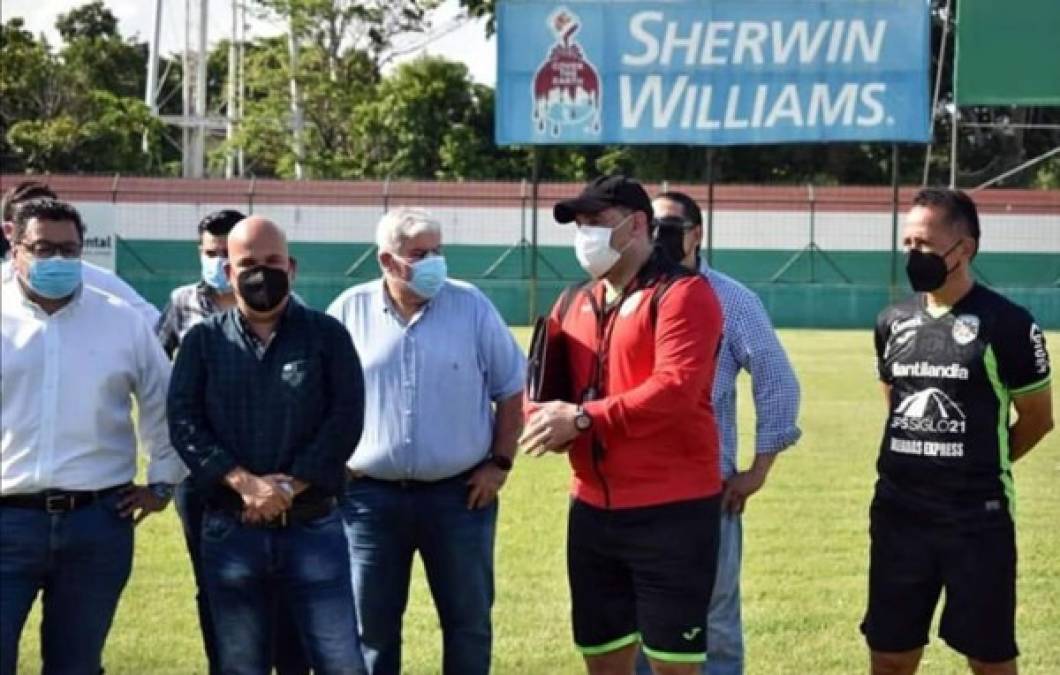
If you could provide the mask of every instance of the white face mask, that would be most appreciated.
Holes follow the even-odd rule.
[[[599,279],[612,269],[631,242],[627,243],[621,250],[615,250],[611,245],[611,238],[613,233],[623,228],[635,214],[631,213],[617,225],[613,228],[602,226],[578,225],[575,238],[575,252],[579,263],[592,278]]]

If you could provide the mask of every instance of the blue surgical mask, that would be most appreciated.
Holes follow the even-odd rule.
[[[232,290],[224,269],[227,259],[221,256],[211,257],[203,255],[201,258],[202,278],[204,282],[212,288],[222,293],[226,293]]]
[[[32,291],[45,298],[56,300],[70,296],[82,281],[82,264],[80,258],[66,258],[59,256],[54,256],[49,258],[33,259],[30,263],[28,273],[28,284]]]
[[[445,283],[447,276],[447,264],[443,255],[430,255],[421,260],[411,263],[412,277],[407,283],[413,292],[426,299],[431,299],[436,295]]]

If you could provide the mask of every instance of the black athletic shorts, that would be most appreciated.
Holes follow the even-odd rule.
[[[904,652],[927,645],[931,620],[942,590],[946,597],[939,630],[940,637],[955,650],[968,657],[987,663],[1004,662],[1019,656],[1015,638],[1016,564],[1017,559],[1014,527],[1010,516],[1004,512],[979,525],[934,523],[900,508],[875,502],[870,511],[870,556],[868,608],[861,629],[871,650],[885,652]]]
[[[584,655],[603,654],[640,641],[647,656],[661,661],[702,663],[706,657],[706,621],[717,563],[720,495],[708,498],[635,508],[604,510],[574,499],[571,503],[568,527],[568,575],[571,589],[574,641]]]

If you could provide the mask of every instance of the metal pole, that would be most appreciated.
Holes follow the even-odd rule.
[[[959,111],[955,101],[954,101],[951,117],[951,135],[950,170],[949,187],[955,190],[957,186],[958,138]]]
[[[958,131],[960,112],[959,114],[958,93],[958,59],[957,46],[955,43],[952,73],[952,95],[953,97],[951,115],[951,141],[950,164],[950,176],[949,187],[956,190],[957,184],[958,162],[958,146],[959,136]],[[954,22],[955,28],[957,21],[955,17]]]
[[[973,188],[970,192],[975,192],[988,187],[1010,176],[1020,172],[1033,165],[1041,162],[1059,153],[1060,153],[1060,145],[1042,154],[1024,162],[1018,166],[1011,169]]]
[[[808,250],[809,254],[810,276],[810,283],[816,283],[815,266],[815,255],[817,247],[815,237],[815,197],[813,183],[807,185],[808,190],[809,210],[809,243]]]
[[[191,68],[193,64],[191,54],[192,0],[185,0],[185,48],[182,55],[182,112],[185,119],[181,126],[182,144],[182,176],[191,178],[193,174],[192,151],[191,145],[192,139],[192,133],[187,123],[192,114]]]
[[[207,70],[208,60],[207,37],[208,13],[209,0],[199,0],[198,43],[196,68],[195,93],[194,157],[195,167],[195,177],[203,177],[205,173],[206,122],[207,108]]]
[[[238,30],[238,19],[237,0],[231,0],[231,37],[228,52],[228,71],[226,117],[226,140],[229,144],[225,162],[225,177],[230,180],[234,176],[236,160],[234,149],[231,145],[235,134],[235,122],[237,113],[236,106],[236,99],[238,60],[237,52]]]
[[[158,115],[157,95],[158,79],[158,61],[161,21],[161,8],[162,0],[155,0],[153,10],[151,39],[149,46],[145,91],[145,103],[151,111],[152,115]],[[149,152],[149,137],[145,131],[142,140],[142,150],[145,154]]]
[[[536,146],[531,149],[532,157],[531,198],[531,243],[529,293],[528,301],[529,309],[529,323],[533,323],[537,318],[538,290],[538,198],[540,178],[540,153]]]
[[[943,27],[939,52],[934,92],[932,101],[931,116],[933,127],[941,89],[941,80],[947,47],[947,40],[949,32],[952,0],[947,0],[943,18]],[[922,185],[926,185],[929,177],[929,167],[932,154],[932,144],[928,143],[926,150],[923,170]]]
[[[303,124],[303,116],[297,79],[298,61],[298,45],[293,8],[290,18],[288,40],[290,67],[290,89],[291,101],[290,106],[292,117],[292,134],[293,152],[295,156],[295,179],[300,180],[304,179],[303,159],[304,155],[302,134]]]
[[[897,143],[892,143],[892,228],[891,251],[890,290],[891,301],[895,300],[897,294],[898,274],[898,220],[899,198],[899,149]]]
[[[527,191],[527,182],[525,178],[521,180],[520,191],[520,234],[519,245],[521,254],[520,256],[521,260],[520,273],[524,279],[527,273],[526,238],[527,215],[526,213],[528,196]]]
[[[713,225],[715,177],[714,170],[715,151],[714,147],[708,147],[707,152],[707,186],[708,190],[707,199],[707,215],[706,224],[707,246],[707,265],[713,267],[713,247],[714,229]]]
[[[240,121],[244,118],[245,108],[245,49],[244,45],[247,26],[246,21],[246,4],[240,0],[237,4],[239,12],[239,37],[237,46],[238,54],[237,117]],[[240,144],[237,153],[238,176],[245,177],[245,157],[243,145]]]

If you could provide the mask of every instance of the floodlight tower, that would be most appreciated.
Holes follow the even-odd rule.
[[[232,8],[232,44],[229,55],[229,85],[227,95],[226,113],[223,117],[209,114],[207,91],[207,65],[209,57],[207,35],[209,0],[184,0],[184,47],[182,57],[181,92],[181,115],[159,115],[160,87],[162,83],[158,74],[163,0],[154,0],[153,21],[146,78],[145,101],[154,115],[167,124],[179,128],[181,133],[182,175],[187,178],[204,177],[207,140],[211,134],[223,134],[231,141],[242,112],[242,36],[245,30],[244,3],[239,0],[230,0]],[[226,163],[226,176],[231,177],[236,168],[242,169],[241,156],[238,163],[229,159]]]
[[[205,171],[206,128],[205,123],[207,100],[207,67],[208,55],[207,44],[208,0],[185,0],[185,40],[183,58],[182,108],[184,120],[182,134],[183,176],[191,178],[201,178]]]

